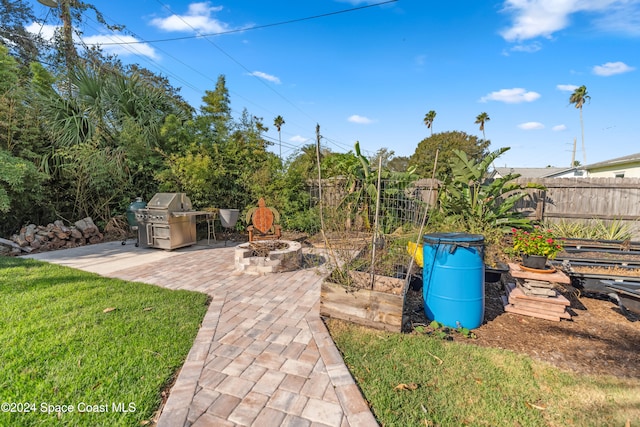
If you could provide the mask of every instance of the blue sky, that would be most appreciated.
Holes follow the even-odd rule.
[[[496,162],[496,166],[526,167],[569,166],[574,137],[577,141],[576,159],[590,164],[640,151],[640,0],[565,0],[443,1],[403,0],[372,6],[385,0],[369,1],[347,0],[264,1],[246,0],[199,2],[160,0],[93,0],[108,21],[127,25],[128,32],[114,35],[99,25],[90,13],[84,32],[85,43],[145,42],[127,45],[102,44],[105,51],[118,53],[124,63],[133,62],[166,76],[192,106],[199,107],[205,90],[213,90],[218,76],[224,73],[231,98],[231,106],[236,117],[245,107],[251,114],[262,118],[270,131],[265,135],[274,141],[273,151],[279,153],[278,135],[272,119],[282,115],[282,155],[286,157],[305,144],[315,143],[315,125],[321,125],[322,144],[336,152],[348,152],[357,140],[369,156],[384,147],[401,156],[411,156],[420,141],[431,134],[422,120],[429,110],[435,110],[434,132],[458,130],[482,137],[474,118],[484,111],[491,117],[484,129],[492,148],[512,147]],[[579,112],[568,100],[574,88],[585,85],[592,100],[584,106],[585,148],[582,152]],[[44,19],[49,9],[33,0],[34,10]],[[45,34],[53,28],[34,23],[33,29]],[[227,34],[195,38],[190,36],[223,32]],[[48,24],[56,25],[49,14]]]

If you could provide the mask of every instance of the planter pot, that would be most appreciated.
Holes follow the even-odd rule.
[[[231,228],[235,227],[238,219],[239,213],[239,209],[219,209],[219,214],[221,225],[225,228]]]
[[[523,261],[522,264],[525,267],[540,270],[544,270],[547,262],[547,257],[538,255],[526,255],[526,254],[522,256]]]
[[[499,262],[493,267],[485,265],[484,278],[485,282],[493,283],[500,281],[503,273],[507,273],[509,270],[509,266],[503,263]]]

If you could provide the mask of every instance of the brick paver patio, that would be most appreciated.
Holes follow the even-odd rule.
[[[124,247],[119,252],[117,244],[94,245],[95,255],[101,266],[90,256],[85,256],[86,269],[108,276],[153,284],[173,289],[193,290],[209,294],[212,300],[196,339],[158,420],[158,427],[200,426],[330,426],[337,427],[378,425],[342,359],[319,315],[320,286],[323,276],[320,267],[312,267],[291,272],[254,276],[236,272],[234,268],[234,248],[217,243],[213,246],[197,246],[165,254],[153,252],[161,250]],[[74,249],[33,257],[83,269],[83,263],[72,260]],[[146,255],[155,257],[129,266],[123,260],[122,250],[131,252],[131,257]],[[107,265],[110,256],[114,262]]]

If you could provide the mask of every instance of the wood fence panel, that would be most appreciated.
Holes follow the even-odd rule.
[[[528,190],[532,197],[517,206],[518,210],[529,216],[535,216],[536,207],[542,214],[542,219],[564,218],[569,219],[593,219],[635,221],[640,220],[640,179],[636,178],[553,178],[535,179],[519,178],[516,182],[521,184],[532,183],[540,184],[546,187],[547,191],[533,190]],[[543,207],[540,209],[539,203],[543,203]]]

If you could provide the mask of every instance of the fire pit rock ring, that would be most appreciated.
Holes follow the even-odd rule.
[[[295,241],[281,240],[260,240],[241,244],[235,247],[235,264],[236,270],[247,274],[260,275],[297,270],[302,265],[302,255],[301,244]]]

